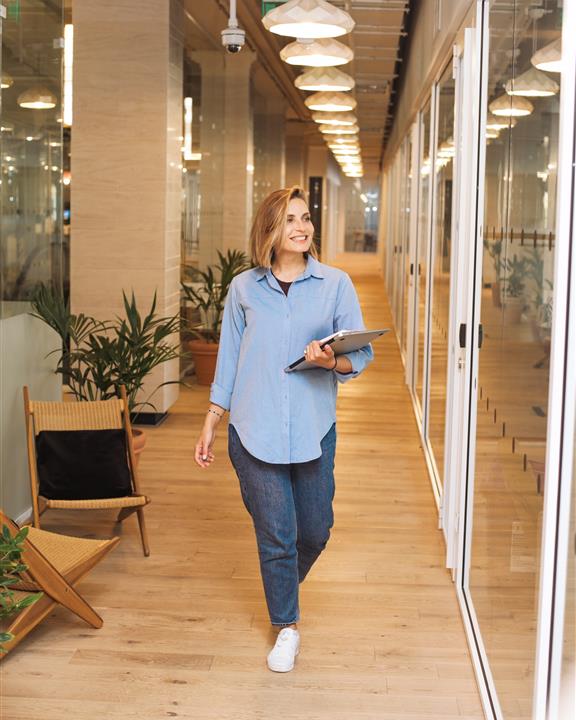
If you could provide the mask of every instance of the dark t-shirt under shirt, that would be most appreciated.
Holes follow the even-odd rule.
[[[283,281],[278,278],[274,275],[281,288],[287,297],[289,289],[292,283],[291,281],[289,282]]]

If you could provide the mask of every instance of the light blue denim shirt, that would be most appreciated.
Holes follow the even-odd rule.
[[[260,460],[277,464],[306,462],[321,456],[321,441],[336,419],[337,381],[344,382],[358,375],[374,357],[371,345],[347,354],[353,369],[351,373],[343,374],[319,368],[288,373],[283,369],[302,355],[307,344],[343,329],[360,331],[365,328],[357,295],[351,280],[345,272],[321,263],[308,255],[306,270],[292,284],[286,297],[270,269],[256,268],[240,273],[231,284],[224,309],[216,371],[210,394],[210,401],[230,411],[230,419],[247,451]]]

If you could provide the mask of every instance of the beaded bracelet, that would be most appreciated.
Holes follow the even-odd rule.
[[[210,408],[209,407],[208,412],[213,414],[220,418],[222,418],[224,415],[224,413],[221,414]]]

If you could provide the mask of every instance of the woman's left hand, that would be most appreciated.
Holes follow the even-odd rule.
[[[335,355],[330,344],[321,349],[319,341],[315,340],[309,343],[305,349],[304,354],[307,361],[311,363],[327,370],[333,370],[335,367]]]

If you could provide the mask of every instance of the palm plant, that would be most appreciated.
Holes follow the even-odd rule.
[[[504,286],[504,295],[509,298],[520,298],[524,292],[525,286],[525,281],[528,271],[528,262],[526,258],[518,258],[515,253],[512,258],[507,258],[501,263],[504,270],[504,274],[501,278]]]
[[[42,286],[32,301],[33,315],[43,321],[58,333],[62,342],[61,348],[53,352],[59,354],[55,372],[62,375],[74,396],[81,401],[110,399],[117,396],[119,387],[123,385],[126,389],[130,410],[147,406],[155,408],[149,401],[138,402],[137,397],[147,377],[156,366],[179,357],[179,345],[168,342],[170,337],[179,332],[181,324],[179,317],[158,317],[156,311],[156,292],[148,313],[142,316],[138,309],[134,292],[129,299],[123,291],[124,318],[118,317],[112,321],[99,321],[87,315],[71,313],[69,306],[60,295]],[[157,386],[154,391],[165,385],[180,381],[167,381]]]
[[[196,286],[182,283],[182,289],[186,297],[201,313],[202,323],[190,329],[192,333],[214,343],[218,343],[225,301],[233,278],[237,275],[250,267],[247,256],[241,250],[228,250],[225,256],[218,250],[219,263],[214,266],[209,266],[205,272],[194,267],[187,270]]]
[[[8,527],[3,524],[0,539],[0,621],[3,621],[34,603],[42,596],[41,592],[28,595],[19,600],[12,589],[20,580],[22,573],[26,571],[27,567],[22,561],[23,544],[28,532],[28,527],[21,528],[16,535],[12,536]],[[0,653],[5,652],[3,644],[11,641],[14,637],[11,633],[0,631]]]

